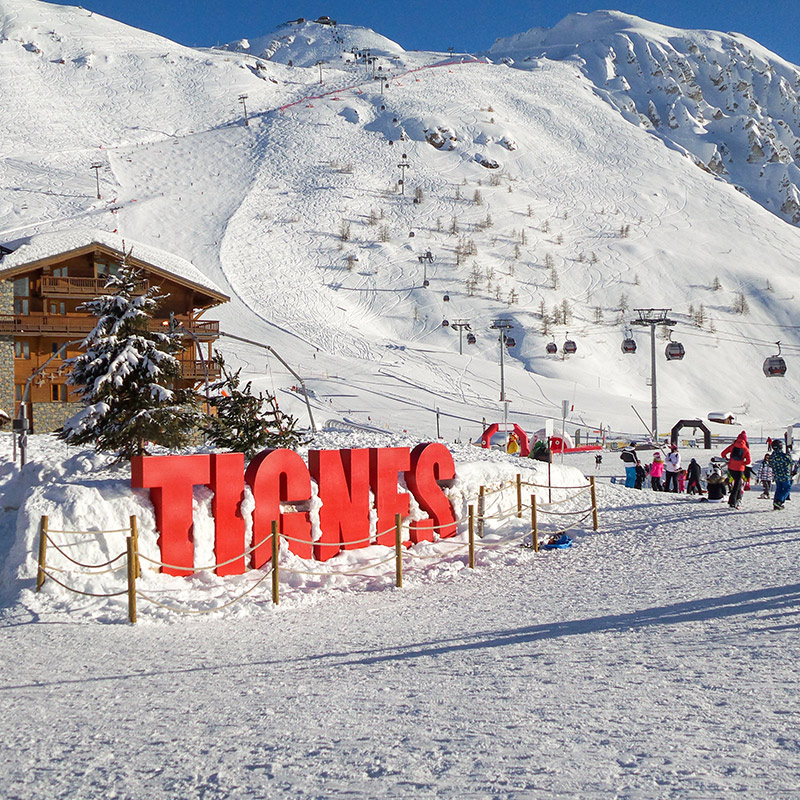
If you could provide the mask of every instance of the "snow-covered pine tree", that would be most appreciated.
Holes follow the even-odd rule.
[[[210,442],[218,447],[244,453],[248,460],[263,449],[272,448],[283,448],[294,449],[303,443],[301,436],[295,429],[297,422],[295,418],[280,411],[274,395],[252,394],[251,381],[240,388],[240,370],[233,372],[228,370],[222,356],[216,353],[214,360],[220,367],[221,379],[211,386],[211,405],[218,414],[207,416],[205,429]]]
[[[190,389],[176,389],[175,384],[180,374],[180,364],[175,355],[182,349],[180,332],[148,330],[148,323],[154,310],[165,297],[158,294],[158,286],[142,292],[142,274],[127,263],[129,252],[124,257],[118,274],[109,277],[105,287],[113,291],[86,303],[81,307],[97,317],[96,325],[80,346],[85,352],[67,361],[72,369],[67,382],[76,387],[85,408],[66,421],[58,436],[72,444],[91,444],[99,451],[116,451],[121,460],[145,453],[145,442],[151,442],[171,449],[185,446],[201,420],[196,393]]]

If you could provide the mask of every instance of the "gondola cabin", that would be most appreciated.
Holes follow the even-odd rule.
[[[551,342],[546,345],[546,352],[549,354],[556,354],[558,350],[557,344],[555,342]]]
[[[782,356],[778,355],[767,357],[763,364],[763,371],[766,377],[784,377],[787,369],[785,361]]]
[[[565,355],[571,355],[577,352],[577,345],[575,341],[571,340],[565,340],[563,347],[563,351]]]
[[[622,341],[621,349],[624,354],[636,354],[637,346],[635,340],[631,338],[627,338]]]
[[[442,327],[449,327],[450,325],[449,320],[445,319],[443,319],[442,324],[441,322]]]
[[[443,301],[445,302],[449,302],[450,300],[449,294],[445,294],[443,297]]]
[[[467,343],[472,345],[476,344],[476,338],[475,334],[471,333],[467,333]]]
[[[666,359],[670,361],[673,360],[680,360],[684,358],[685,354],[685,347],[679,342],[669,342],[666,347],[665,350]]]
[[[515,338],[510,336],[506,336],[505,339],[505,343],[507,348],[512,348],[516,346],[516,342]]]

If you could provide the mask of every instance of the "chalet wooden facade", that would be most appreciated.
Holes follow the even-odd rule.
[[[26,413],[34,432],[42,433],[58,429],[78,408],[72,388],[66,383],[67,371],[64,359],[78,354],[80,342],[92,329],[96,320],[79,306],[105,292],[106,277],[119,271],[124,251],[131,252],[127,261],[142,272],[142,290],[158,285],[160,294],[168,295],[156,311],[150,325],[161,328],[172,317],[185,332],[181,363],[182,386],[196,385],[204,380],[204,362],[210,378],[219,377],[212,361],[212,344],[219,336],[219,322],[200,318],[207,310],[229,299],[190,263],[166,253],[103,233],[85,236],[71,232],[67,234],[47,234],[32,238],[16,248],[7,243],[0,247],[0,408],[17,417],[28,384]],[[53,357],[65,343],[69,343],[65,356]]]

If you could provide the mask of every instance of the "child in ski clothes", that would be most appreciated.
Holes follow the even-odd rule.
[[[687,494],[704,494],[700,484],[701,472],[700,466],[694,458],[692,458],[687,469]]]
[[[711,472],[707,478],[708,502],[721,502],[727,490],[727,483],[726,479],[722,474],[718,466],[714,465]]]
[[[653,461],[650,470],[651,486],[654,491],[663,491],[661,481],[664,471],[664,461],[660,452],[656,451],[653,457]]]
[[[679,491],[678,486],[678,474],[681,469],[681,457],[678,451],[677,444],[672,444],[669,452],[666,457],[664,467],[666,475],[664,487],[664,491],[669,492],[671,491],[676,493]]]
[[[685,489],[686,479],[686,469],[681,469],[678,474],[678,492],[683,493]]]
[[[773,478],[773,472],[770,463],[771,454],[769,452],[765,454],[757,475],[757,481],[762,485],[763,491],[759,498],[762,499],[770,499],[770,489]]]
[[[751,463],[751,458],[747,440],[746,432],[742,431],[733,443],[723,450],[721,454],[728,462],[728,469],[733,479],[733,484],[728,502],[731,508],[738,508],[741,501],[745,467]]]
[[[780,510],[784,508],[784,504],[789,494],[791,486],[791,475],[794,464],[791,456],[784,452],[783,447],[783,442],[780,438],[772,441],[772,453],[770,457],[770,463],[775,481],[775,491],[773,505],[774,510]]]
[[[637,461],[636,468],[636,477],[635,481],[634,488],[641,490],[646,476],[646,472],[644,467],[641,463]]]

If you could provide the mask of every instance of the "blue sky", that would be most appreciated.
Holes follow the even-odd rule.
[[[82,0],[73,3],[137,27],[160,34],[186,45],[209,45],[266,34],[284,21],[298,17],[313,18],[324,14],[343,22],[370,27],[408,49],[444,50],[450,46],[462,51],[486,50],[496,38],[522,32],[534,26],[550,27],[570,12],[612,8],[676,27],[733,31],[747,35],[794,63],[800,62],[800,2],[796,0],[648,0],[618,0],[598,5],[554,0],[506,0],[499,4],[462,0],[407,0],[403,2],[380,0],[328,0],[310,3],[243,0]]]

